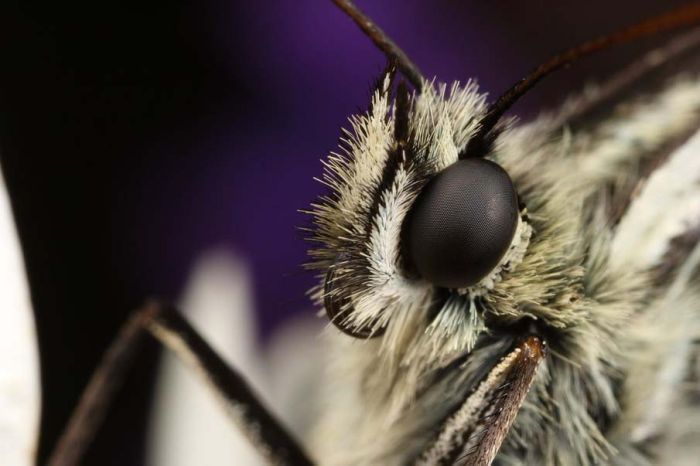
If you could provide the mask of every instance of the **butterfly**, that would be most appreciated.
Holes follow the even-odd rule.
[[[136,313],[117,338],[91,382],[49,464],[56,466],[77,464],[140,342],[149,333],[187,362],[213,387],[229,414],[272,464],[463,465],[516,464],[667,464],[697,458],[699,337],[700,326],[698,274],[700,223],[700,172],[696,155],[700,150],[700,80],[693,71],[700,47],[700,30],[691,30],[612,77],[609,82],[524,125],[504,116],[513,103],[549,74],[586,55],[636,38],[700,24],[700,5],[693,3],[558,54],[490,103],[474,82],[446,84],[427,79],[409,57],[351,1],[333,0],[388,57],[388,66],[378,79],[367,111],[351,117],[338,151],[328,156],[322,181],[329,190],[309,210],[314,222],[310,268],[319,271],[320,282],[312,294],[334,326],[322,348],[330,361],[316,401],[322,409],[303,447],[258,399],[240,374],[228,366],[172,306],[153,303]]]

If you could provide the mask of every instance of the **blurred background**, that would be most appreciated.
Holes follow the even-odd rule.
[[[324,188],[312,179],[322,171],[319,159],[333,149],[349,115],[367,106],[370,86],[385,64],[385,59],[346,17],[327,0],[280,0],[269,2],[215,0],[155,2],[127,0],[119,2],[47,2],[3,0],[0,10],[0,157],[23,246],[36,315],[42,365],[43,405],[40,458],[46,457],[100,356],[128,312],[151,296],[177,300],[197,256],[213,248],[227,248],[246,261],[251,272],[260,339],[263,343],[277,326],[296,314],[315,312],[305,293],[315,282],[314,275],[302,270],[307,245],[299,228],[309,224],[301,212]],[[637,0],[624,1],[500,0],[357,0],[359,4],[407,51],[425,74],[446,81],[476,77],[486,92],[496,95],[556,51],[668,9],[681,1]],[[84,464],[144,465],[145,416],[152,397],[153,368],[158,354],[155,345],[148,346],[133,372]],[[550,78],[521,102],[514,112],[528,119],[589,81],[601,80],[643,50],[665,41],[662,36],[600,54]]]

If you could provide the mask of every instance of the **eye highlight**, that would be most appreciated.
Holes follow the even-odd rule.
[[[509,175],[496,163],[480,158],[470,158],[458,161],[433,177],[422,190],[403,225],[403,240],[407,262],[419,275],[439,287],[452,288],[463,288],[476,284],[496,267],[510,245],[517,227],[519,214],[517,194]]]

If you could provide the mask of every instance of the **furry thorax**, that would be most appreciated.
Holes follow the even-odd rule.
[[[496,461],[500,464],[641,464],[659,457],[679,435],[673,425],[693,423],[685,403],[684,381],[696,350],[694,340],[700,337],[699,289],[693,275],[696,259],[691,254],[685,264],[685,275],[678,270],[661,280],[657,271],[672,238],[683,231],[666,231],[662,239],[646,235],[653,220],[635,214],[635,201],[629,202],[649,174],[646,168],[673,140],[689,140],[700,120],[700,81],[693,76],[675,80],[653,95],[642,96],[615,107],[602,119],[571,126],[569,115],[575,114],[581,100],[572,100],[556,113],[543,115],[530,124],[504,123],[489,157],[511,175],[521,203],[521,217],[513,243],[497,268],[477,285],[461,290],[440,290],[407,270],[402,251],[402,223],[425,182],[453,163],[475,133],[487,104],[474,81],[450,86],[425,81],[422,92],[409,97],[409,147],[398,146],[394,137],[396,109],[389,77],[372,96],[369,112],[351,117],[351,129],[344,132],[340,151],[327,157],[323,182],[330,191],[311,208],[315,223],[312,265],[324,276],[332,270],[332,287],[319,286],[314,295],[321,302],[331,293],[353,310],[341,315],[345,325],[384,334],[378,338],[359,341],[329,330],[330,359],[323,415],[315,429],[313,447],[326,464],[407,464],[424,450],[441,424],[520,336],[531,327],[545,337],[550,349]],[[648,260],[632,260],[649,241],[657,241],[661,253]],[[677,225],[689,226],[686,218]]]

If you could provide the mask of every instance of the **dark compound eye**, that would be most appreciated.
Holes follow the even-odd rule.
[[[497,164],[488,160],[474,158],[459,161],[436,175],[426,185],[416,201],[404,223],[403,230],[404,250],[408,264],[421,276],[437,286],[449,288],[461,288],[473,285],[490,273],[500,261],[510,245],[516,229],[519,215],[517,194],[509,175]]]

